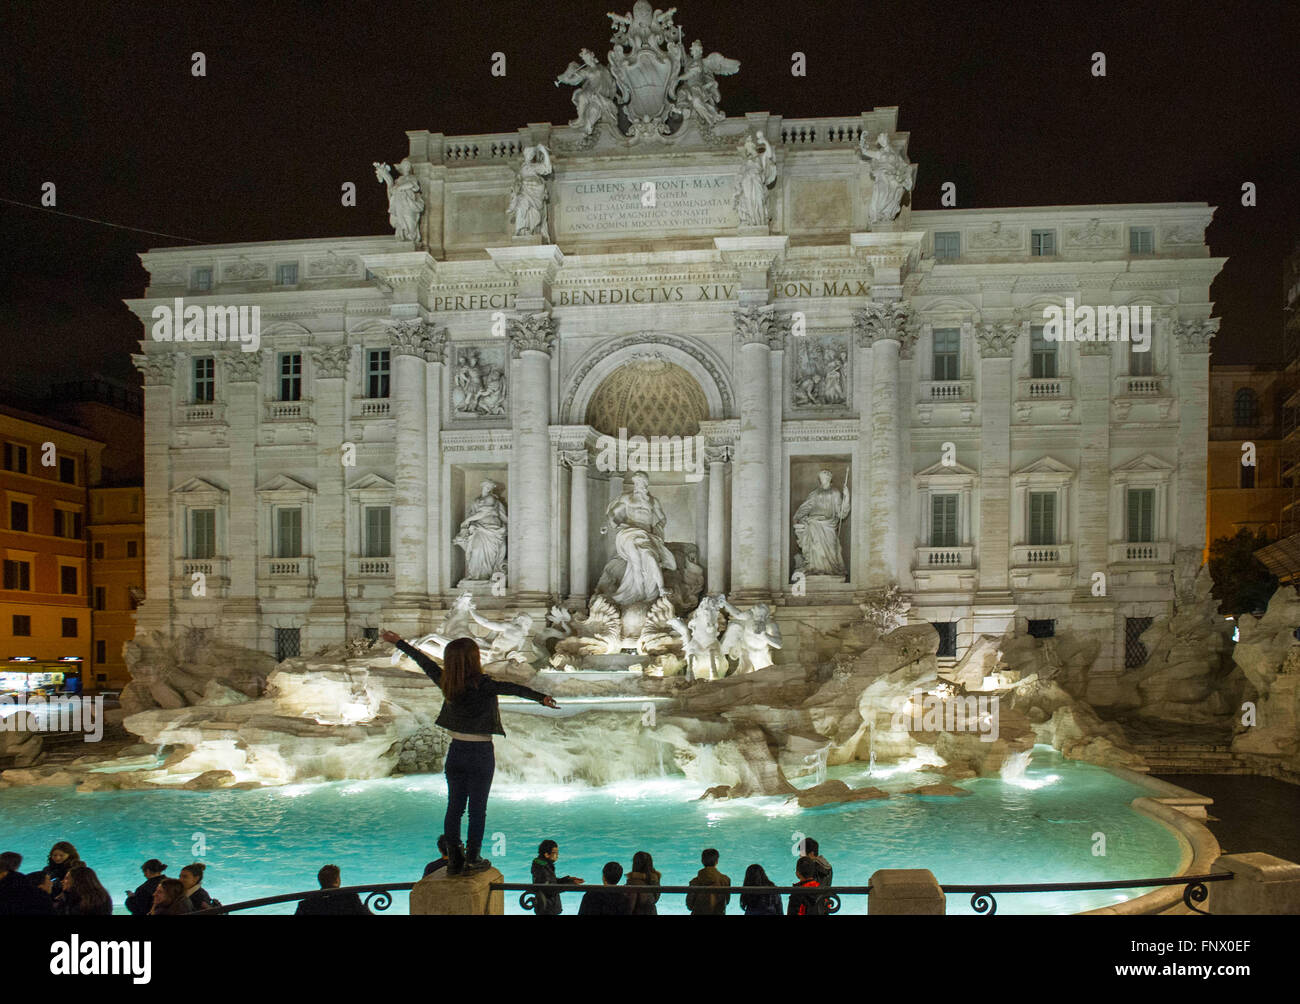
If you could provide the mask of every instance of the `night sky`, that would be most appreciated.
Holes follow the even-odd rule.
[[[0,202],[0,395],[43,393],[50,383],[100,373],[135,382],[129,356],[144,331],[120,300],[141,295],[146,282],[137,252],[192,241],[219,243],[388,233],[385,194],[370,163],[404,156],[408,128],[457,134],[514,130],[530,121],[568,122],[571,89],[551,84],[584,45],[604,55],[610,33],[606,9],[630,10],[632,0],[567,0],[551,3],[275,3],[7,4],[0,14],[0,94],[5,155],[0,168],[0,199],[37,205],[43,181],[56,182],[58,211],[176,236],[150,236]],[[1212,293],[1223,320],[1213,353],[1216,363],[1273,362],[1278,358],[1283,259],[1300,235],[1300,199],[1297,194],[1300,4],[1090,4],[798,2],[781,5],[682,0],[675,18],[688,37],[743,63],[739,75],[721,80],[724,111],[766,110],[789,118],[844,115],[895,104],[919,172],[915,208],[938,209],[941,183],[956,181],[960,208],[1202,200],[1220,207],[1208,232],[1212,253],[1231,258]],[[340,206],[340,185],[357,182],[358,207]],[[1243,181],[1258,185],[1258,207],[1239,205]],[[807,78],[789,73],[794,50],[807,54]],[[507,76],[489,75],[493,51],[507,54]],[[1106,53],[1107,77],[1090,75],[1092,52]],[[193,51],[206,53],[207,77],[190,75]]]

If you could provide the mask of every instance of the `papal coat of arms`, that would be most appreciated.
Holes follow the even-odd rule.
[[[591,51],[583,48],[579,62],[572,62],[555,82],[575,86],[573,101],[578,114],[569,124],[591,138],[600,123],[605,121],[633,141],[676,134],[686,120],[695,117],[705,132],[726,116],[718,107],[720,92],[715,77],[737,73],[740,63],[714,52],[706,56],[698,39],[686,50],[681,27],[673,24],[674,7],[665,11],[653,8],[647,0],[638,0],[627,15],[609,14],[614,29],[607,66],[601,64]]]

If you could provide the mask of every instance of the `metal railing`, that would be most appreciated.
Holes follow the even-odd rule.
[[[794,886],[693,886],[689,885],[623,886],[580,885],[561,883],[548,884],[499,882],[488,885],[491,892],[520,892],[519,906],[530,913],[536,907],[536,893],[577,893],[600,889],[618,890],[624,893],[649,892],[672,895],[698,894],[799,896],[809,901],[818,913],[834,916],[842,907],[841,897],[870,895],[872,886],[837,886],[801,888]],[[970,894],[970,907],[977,915],[990,916],[997,914],[997,895],[1091,891],[1184,885],[1182,898],[1184,905],[1195,914],[1210,915],[1195,905],[1208,899],[1207,883],[1231,880],[1235,874],[1226,871],[1198,875],[1084,882],[1020,884],[941,884],[940,889],[946,894]],[[409,891],[418,883],[406,882],[349,886],[327,891],[330,895],[354,893],[362,897],[365,908],[383,912],[391,906],[393,891]],[[202,911],[198,915],[226,914],[307,899],[321,894],[323,890],[315,889],[245,901]]]

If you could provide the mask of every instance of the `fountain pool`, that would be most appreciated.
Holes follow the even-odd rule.
[[[748,864],[760,861],[778,886],[794,882],[794,847],[803,833],[817,838],[839,885],[866,885],[873,870],[884,867],[926,867],[945,883],[1039,883],[1172,875],[1180,863],[1180,842],[1168,829],[1129,807],[1145,790],[1099,767],[1064,759],[1050,747],[1038,746],[1022,775],[962,781],[969,798],[907,797],[804,809],[778,798],[697,802],[702,785],[677,777],[626,781],[602,787],[500,783],[493,788],[484,851],[511,882],[526,882],[539,840],[550,837],[560,844],[559,874],[575,874],[596,885],[603,862],[616,859],[628,869],[634,851],[650,850],[665,883],[684,884],[697,872],[700,849],[713,845],[721,852],[720,868],[739,885]],[[415,881],[430,857],[445,805],[445,784],[440,774],[238,791],[130,791],[77,794],[70,788],[12,788],[0,791],[1,849],[24,853],[26,869],[38,868],[55,840],[71,840],[114,896],[115,912],[123,912],[124,890],[140,884],[139,863],[155,855],[168,863],[172,877],[192,859],[207,862],[209,891],[225,903],[314,888],[316,870],[327,862],[341,866],[344,883]],[[998,912],[1059,915],[1109,905],[1149,890],[999,896]],[[892,792],[935,781],[935,775],[903,771],[869,777],[865,764],[829,768],[827,774],[857,787],[873,784]],[[685,913],[682,897],[664,897],[658,906],[662,914]],[[866,913],[866,897],[845,897],[842,914]],[[968,896],[949,896],[949,913],[970,913]],[[1107,856],[1092,855],[1096,832],[1106,834]],[[388,913],[406,913],[408,896],[398,892]],[[506,897],[506,913],[521,913],[516,892]],[[577,914],[578,896],[566,896],[566,913]],[[258,912],[290,914],[292,904]]]

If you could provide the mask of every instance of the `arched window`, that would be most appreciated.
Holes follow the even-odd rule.
[[[1234,396],[1233,414],[1235,426],[1255,426],[1259,424],[1259,418],[1260,410],[1258,397],[1254,390],[1249,388],[1240,388]]]

